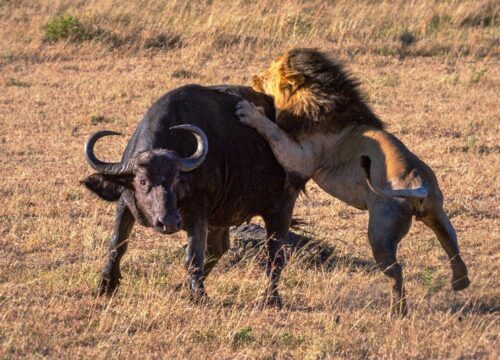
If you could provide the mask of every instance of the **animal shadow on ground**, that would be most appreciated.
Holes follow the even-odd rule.
[[[371,272],[376,270],[376,263],[347,255],[341,255],[332,245],[314,238],[314,234],[291,230],[285,242],[286,263],[292,256],[304,267],[310,269],[320,269],[323,271],[331,271],[337,267],[341,266],[350,268],[354,271],[362,271]],[[245,224],[240,226],[232,228],[230,233],[232,240],[232,244],[221,267],[221,271],[227,271],[235,266],[253,262],[264,268],[266,263],[266,243],[267,237],[266,230],[261,226],[254,224]]]
[[[496,315],[500,315],[500,303],[494,301],[483,301],[477,300],[466,303],[462,302],[454,304],[451,309],[451,314],[458,314],[460,319],[460,315],[466,316],[470,314],[483,315],[492,314]],[[443,311],[450,311],[450,308],[444,308]]]

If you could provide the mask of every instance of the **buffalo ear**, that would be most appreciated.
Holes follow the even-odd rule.
[[[97,195],[101,198],[108,201],[117,201],[120,197],[122,193],[127,187],[127,180],[121,177],[109,176],[98,173],[94,173],[86,178],[81,182],[85,187]]]
[[[191,174],[182,173],[180,176],[180,180],[177,187],[177,194],[179,199],[183,199],[190,191],[190,188],[189,181],[191,177]]]

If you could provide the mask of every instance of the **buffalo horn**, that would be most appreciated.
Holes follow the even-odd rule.
[[[180,169],[183,172],[189,172],[195,169],[202,164],[205,159],[208,152],[208,140],[204,132],[199,128],[193,125],[189,124],[185,124],[176,126],[169,128],[173,130],[178,129],[187,130],[193,133],[197,141],[197,148],[195,152],[189,157],[185,158],[181,158]]]
[[[105,130],[94,133],[90,136],[85,145],[84,150],[87,161],[92,168],[100,173],[107,175],[124,175],[132,173],[132,167],[128,162],[124,163],[109,163],[98,160],[94,153],[94,146],[97,141],[101,138],[107,136],[116,135],[120,135],[122,134],[112,131]]]

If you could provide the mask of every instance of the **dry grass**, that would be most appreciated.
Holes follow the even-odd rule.
[[[102,1],[72,2],[67,0],[36,2],[2,0],[0,4],[0,165],[0,358],[38,357],[293,358],[414,358],[495,359],[500,355],[500,239],[499,232],[500,88],[498,3],[493,1],[402,2],[329,1],[206,1],[202,2]],[[136,226],[123,266],[124,283],[114,299],[96,299],[92,294],[104,260],[113,220],[113,206],[94,199],[77,182],[89,172],[81,148],[89,133],[104,128],[117,129],[130,135],[147,107],[167,90],[188,83],[248,83],[248,76],[266,65],[276,54],[293,45],[317,46],[333,51],[362,81],[376,112],[389,124],[389,128],[435,169],[446,197],[445,205],[456,227],[463,255],[470,268],[472,286],[463,293],[452,293],[449,283],[450,272],[446,257],[431,232],[417,222],[402,244],[398,255],[404,264],[411,314],[403,320],[388,315],[389,283],[381,273],[361,264],[372,261],[366,237],[367,214],[341,204],[310,184],[310,198],[300,198],[295,214],[309,221],[316,237],[335,246],[337,256],[346,259],[333,268],[315,271],[293,258],[284,273],[282,287],[286,309],[258,311],[256,304],[265,283],[262,269],[250,263],[227,270],[220,265],[206,283],[213,302],[208,307],[191,305],[185,293],[173,290],[185,275],[181,263],[184,235],[166,237]],[[71,13],[93,37],[47,42],[44,25],[56,16]],[[115,140],[110,147],[97,149],[111,158],[118,157],[127,139]],[[417,41],[407,45],[409,36],[408,31]],[[175,47],[168,42],[178,35]]]

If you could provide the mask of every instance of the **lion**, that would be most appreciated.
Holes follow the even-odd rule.
[[[467,288],[470,283],[467,268],[461,257],[455,231],[443,208],[443,196],[434,172],[393,135],[386,131],[384,124],[368,106],[359,89],[359,83],[338,63],[322,52],[315,49],[295,48],[279,57],[265,70],[253,77],[253,88],[274,98],[277,119],[270,120],[257,108],[245,101],[240,101],[235,110],[241,122],[254,128],[266,139],[278,161],[288,173],[298,175],[304,179],[312,179],[327,193],[352,206],[369,211],[368,239],[376,262],[382,272],[394,281],[392,309],[404,315],[407,311],[402,268],[397,259],[397,245],[410,229],[413,216],[433,230],[450,261],[452,273],[452,288],[456,291]]]

